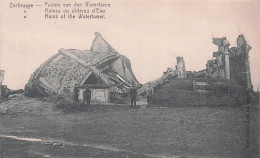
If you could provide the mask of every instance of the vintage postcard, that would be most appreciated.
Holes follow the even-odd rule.
[[[109,157],[136,158],[152,157],[195,158],[205,157],[214,158],[259,158],[259,97],[260,75],[260,0],[160,0],[25,0],[0,0],[0,157],[28,158],[32,157],[75,158],[96,157],[105,158]]]

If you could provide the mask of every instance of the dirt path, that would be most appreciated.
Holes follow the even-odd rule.
[[[104,150],[103,152],[107,151],[115,153],[123,153],[130,156],[131,155],[133,155],[135,157],[144,156],[142,157],[161,158],[179,158],[179,156],[173,156],[157,155],[141,153],[138,153],[130,151],[119,149],[113,148],[115,147],[105,145],[89,144],[78,144],[62,140],[48,139],[30,138],[14,136],[12,136],[0,134],[0,139],[4,140],[2,139],[8,140],[10,139],[14,141],[23,141],[32,143],[32,144],[36,142],[40,142],[41,145],[50,145],[64,147],[64,146],[71,147],[84,147],[96,149]],[[44,157],[50,157],[54,156],[54,153],[50,154],[46,153],[48,152],[47,150],[45,154],[44,152],[42,155]],[[36,151],[33,152],[36,153]],[[106,155],[101,155],[104,156]]]

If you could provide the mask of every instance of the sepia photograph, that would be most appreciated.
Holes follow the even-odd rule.
[[[0,0],[0,158],[7,158],[260,158],[259,148],[260,133],[259,129],[260,45],[260,0],[123,0]]]

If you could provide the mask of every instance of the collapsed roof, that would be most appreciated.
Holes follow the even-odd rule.
[[[76,84],[80,85],[87,84],[106,84],[112,86],[112,90],[121,92],[120,91],[131,86],[135,86],[139,84],[132,70],[130,60],[126,57],[120,54],[107,42],[103,39],[100,33],[95,33],[95,37],[92,43],[91,50],[65,49],[60,49],[57,54],[56,54],[51,57],[40,66],[31,76],[28,82],[25,87],[25,95],[30,96],[49,96],[54,94],[65,95],[71,95]]]

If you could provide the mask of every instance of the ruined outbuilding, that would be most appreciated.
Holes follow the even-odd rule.
[[[2,84],[4,79],[4,75],[5,71],[4,70],[0,70],[0,98],[2,95]]]
[[[25,95],[33,97],[41,96],[45,96],[60,95],[68,99],[72,99],[73,94],[73,90],[76,84],[79,86],[84,85],[100,85],[104,86],[109,85],[111,92],[122,93],[128,88],[132,86],[140,85],[136,78],[132,70],[130,60],[126,57],[120,54],[107,42],[103,38],[100,33],[95,33],[95,37],[90,50],[66,49],[61,49],[38,68],[31,76],[28,82],[25,87]]]
[[[4,70],[0,70],[0,102],[9,98],[10,95],[18,94],[22,94],[24,91],[23,89],[13,90],[10,89],[6,86],[8,85],[3,85],[5,71]]]

